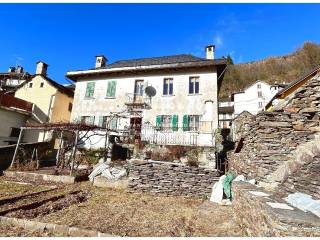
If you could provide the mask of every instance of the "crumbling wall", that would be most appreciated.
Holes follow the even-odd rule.
[[[128,188],[128,192],[147,192],[161,194],[168,196],[200,196],[198,197],[210,196],[213,184],[218,181],[219,173],[215,170],[206,169],[201,167],[192,167],[168,162],[146,161],[133,161],[129,173],[130,182]]]
[[[251,184],[242,182],[233,182],[232,186],[233,196],[232,206],[235,213],[234,215],[243,232],[243,236],[262,237],[280,237],[287,236],[320,237],[320,223],[319,218],[311,213],[306,213],[298,209],[289,206],[281,199],[269,192],[265,192],[263,189]],[[282,208],[269,206],[268,203],[276,203]],[[283,204],[289,209],[284,209]],[[261,196],[263,194],[266,196]]]
[[[230,168],[239,173],[247,175],[256,179],[260,182],[277,186],[285,181],[290,174],[304,174],[296,171],[305,164],[310,163],[303,157],[311,151],[307,146],[301,150],[297,151],[298,147],[310,142],[314,142],[313,145],[317,145],[317,135],[320,131],[319,123],[320,115],[320,79],[314,78],[305,85],[298,89],[291,99],[287,99],[287,105],[276,111],[259,113],[253,120],[251,124],[246,125],[246,130],[243,134],[243,148],[237,153],[230,154],[228,159]],[[314,152],[312,157],[317,156]]]

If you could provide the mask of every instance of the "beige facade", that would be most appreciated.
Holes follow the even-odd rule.
[[[45,72],[38,70],[43,66],[47,67],[41,61],[37,66],[37,71],[39,71],[43,74],[38,74],[33,77],[32,80],[26,83],[15,92],[15,97],[28,101],[35,104],[42,112],[47,118],[45,122],[70,122],[71,111],[73,100],[73,95],[72,91],[57,83],[47,77]]]

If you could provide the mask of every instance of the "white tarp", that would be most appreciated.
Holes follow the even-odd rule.
[[[316,200],[312,199],[312,196],[303,193],[297,192],[293,194],[289,194],[287,198],[284,199],[291,205],[305,212],[309,211],[319,217],[320,217],[320,200]]]
[[[218,182],[215,183],[212,188],[212,193],[210,199],[211,202],[213,202],[217,203],[222,204],[223,194],[223,181],[226,177],[226,175],[224,175],[220,177]]]
[[[93,181],[95,177],[100,175],[110,180],[116,180],[121,178],[127,175],[127,172],[125,168],[119,167],[111,167],[106,163],[102,163],[98,165],[97,165],[90,175],[89,176],[89,180],[92,181]]]

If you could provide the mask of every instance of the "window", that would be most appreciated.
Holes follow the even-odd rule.
[[[86,91],[85,96],[87,98],[93,98],[95,86],[95,82],[88,82],[86,87]]]
[[[29,88],[32,88],[33,87],[33,83],[29,83]]]
[[[106,96],[108,97],[106,98],[113,98],[115,97],[116,89],[116,83],[118,82],[114,81],[108,81],[107,92]]]
[[[160,128],[162,130],[170,130],[177,131],[178,129],[178,115],[158,115],[156,118],[156,126]]]
[[[173,79],[171,78],[165,78],[163,84],[163,95],[172,95],[173,93]]]
[[[136,80],[135,83],[135,87],[134,92],[136,96],[143,96],[144,86],[144,81],[142,80]]]
[[[257,85],[258,90],[259,89],[261,89],[261,84],[259,82]]]
[[[189,80],[189,94],[199,94],[199,77],[190,77]]]
[[[44,87],[44,83],[42,81],[40,84],[40,88],[43,88]]]
[[[117,130],[118,122],[118,117],[114,116],[110,117],[112,116],[101,116],[100,115],[99,120],[98,126],[101,127],[115,130],[116,128]]]
[[[199,129],[200,123],[200,115],[184,115],[183,118],[183,130],[186,131],[197,131]]]
[[[20,132],[20,128],[18,128],[12,127],[11,130],[10,137],[19,137]]]
[[[71,112],[72,110],[73,104],[71,103],[69,103],[68,107],[68,111]]]
[[[262,102],[258,102],[258,106],[259,108],[263,108]]]
[[[95,117],[93,116],[82,116],[81,119],[81,124],[92,125],[94,125],[94,121]]]
[[[262,97],[262,92],[260,91],[258,91],[258,97],[262,98],[260,97]]]

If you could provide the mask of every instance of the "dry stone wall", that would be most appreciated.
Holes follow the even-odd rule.
[[[290,99],[286,99],[287,102],[285,106],[272,112],[263,112],[258,114],[251,123],[246,125],[246,130],[243,134],[243,147],[239,153],[231,153],[228,157],[230,168],[241,174],[244,174],[254,178],[259,181],[264,183],[271,184],[276,181],[283,183],[287,178],[287,176],[279,177],[273,173],[281,172],[285,163],[292,161],[300,162],[303,166],[303,159],[296,159],[298,146],[309,142],[316,141],[316,138],[320,131],[319,123],[320,115],[320,79],[314,78],[305,85],[298,89],[296,93]],[[310,183],[314,179],[310,176],[308,179],[304,179],[306,183]],[[301,171],[296,172],[296,176],[299,174],[305,174]],[[291,170],[290,174],[294,174]]]
[[[234,196],[232,204],[235,214],[234,214],[237,222],[243,231],[243,236],[260,237],[280,237],[287,236],[320,237],[320,223],[319,218],[311,213],[305,212],[288,205],[280,198],[275,193],[267,192],[263,189],[251,184],[242,182],[233,182],[232,186],[233,196]],[[270,203],[277,204],[282,207],[273,207],[269,205]],[[283,204],[285,204],[288,208],[284,210]]]
[[[128,188],[128,192],[134,192],[138,193],[145,192],[160,194],[168,196],[194,196],[203,197],[205,196],[209,197],[211,193],[213,184],[219,179],[219,173],[215,170],[206,169],[201,167],[193,167],[169,162],[147,161],[133,161],[130,167],[129,178],[130,180]]]

